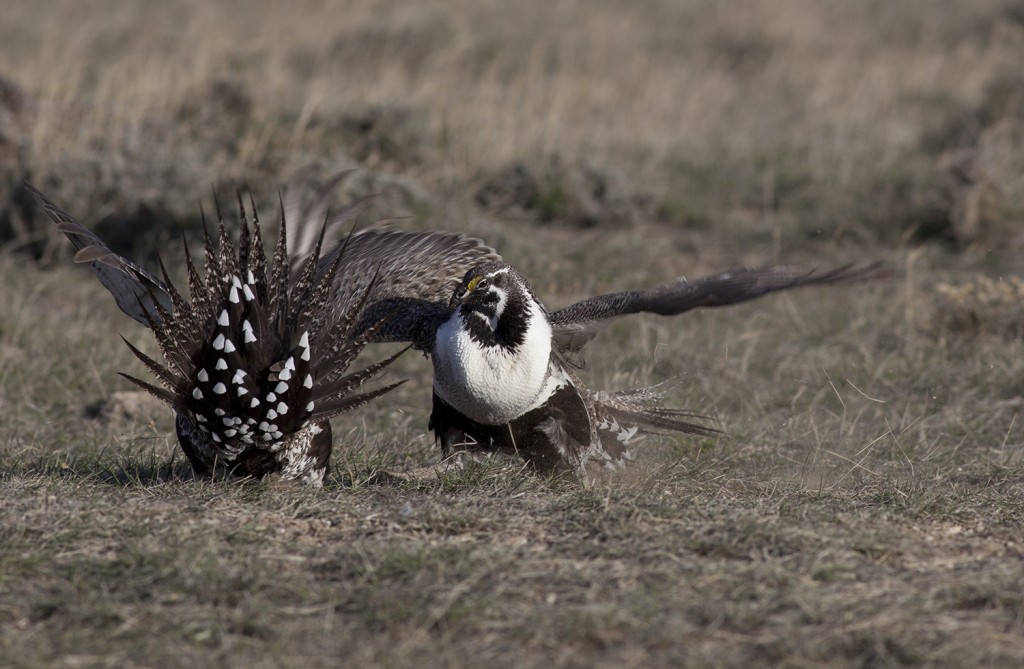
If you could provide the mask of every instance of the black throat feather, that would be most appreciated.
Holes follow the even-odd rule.
[[[493,301],[474,304],[464,304],[461,309],[462,324],[469,334],[472,341],[483,347],[499,347],[510,354],[520,351],[531,323],[531,314],[526,296],[520,290],[508,290],[506,301],[502,314],[496,318],[496,327],[492,329],[490,321],[495,320],[496,305]]]

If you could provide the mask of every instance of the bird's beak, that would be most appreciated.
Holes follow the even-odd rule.
[[[449,302],[449,309],[454,310],[458,305],[463,304],[479,283],[481,279],[478,275],[469,280],[464,286],[460,283],[456,288]]]
[[[449,301],[449,309],[453,310],[463,303],[470,293],[470,289],[464,289],[461,285],[456,287]]]

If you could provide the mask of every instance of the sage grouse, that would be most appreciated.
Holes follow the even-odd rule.
[[[717,431],[692,422],[693,413],[661,406],[662,393],[655,387],[613,392],[593,392],[581,384],[572,371],[583,346],[593,337],[602,323],[623,315],[644,312],[672,316],[700,307],[726,306],[797,286],[858,280],[878,274],[876,267],[844,267],[826,273],[786,266],[736,270],[690,282],[682,279],[647,289],[596,296],[550,313],[536,297],[526,279],[506,262],[490,262],[470,268],[448,302],[452,315],[437,328],[433,349],[434,393],[430,425],[445,452],[473,445],[519,453],[536,471],[585,481],[588,461],[614,470],[633,458],[629,443],[640,429],[708,435]]]
[[[319,264],[324,227],[305,258],[289,257],[285,211],[281,220],[277,245],[268,260],[254,204],[251,223],[239,196],[240,230],[236,248],[219,213],[219,239],[216,250],[208,232],[204,232],[205,277],[198,272],[185,245],[185,259],[190,295],[188,300],[174,288],[161,262],[161,279],[110,250],[104,242],[36,189],[25,186],[77,249],[76,262],[87,262],[124,312],[153,331],[166,362],[162,365],[125,340],[128,346],[160,382],[160,387],[126,375],[133,382],[175,410],[177,438],[196,475],[203,477],[229,475],[260,477],[270,474],[316,486],[322,485],[332,449],[331,418],[366,403],[396,387],[401,382],[358,393],[362,385],[382,372],[400,353],[352,373],[346,371],[376,330],[370,324],[357,337],[354,327],[362,316],[362,304],[374,286],[372,270],[344,310],[332,300],[332,285],[345,282],[339,271],[346,256],[344,241],[332,253],[330,262]]]
[[[518,453],[537,472],[586,481],[585,465],[592,462],[614,469],[633,457],[628,443],[640,429],[710,435],[716,430],[691,422],[696,413],[661,406],[662,392],[655,387],[613,392],[592,392],[581,383],[571,368],[581,365],[580,352],[606,321],[625,315],[643,312],[672,316],[697,308],[732,305],[775,292],[807,285],[856,281],[880,275],[877,266],[857,267],[847,266],[826,272],[791,266],[740,269],[691,281],[680,279],[651,288],[596,296],[550,313],[537,298],[524,277],[479,240],[441,233],[408,233],[385,229],[370,229],[349,238],[343,251],[351,256],[345,273],[335,280],[335,303],[347,310],[366,291],[362,278],[375,266],[389,279],[374,286],[366,300],[362,329],[375,325],[374,341],[406,342],[433,358],[433,410],[428,424],[446,457],[457,450],[473,449]],[[320,260],[322,270],[331,266],[341,245]]]

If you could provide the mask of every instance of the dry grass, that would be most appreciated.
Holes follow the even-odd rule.
[[[51,3],[46,11],[11,0],[0,21],[0,270],[0,664],[13,667],[326,666],[359,662],[373,666],[1020,666],[1024,661],[1024,427],[1024,362],[1019,295],[1024,121],[1024,10],[1018,2],[760,2],[538,3],[528,12],[493,2],[373,3]],[[530,277],[538,294],[555,307],[587,294],[776,259],[827,264],[884,258],[900,271],[890,284],[803,291],[678,320],[634,319],[609,328],[592,346],[585,379],[608,389],[679,377],[675,401],[714,416],[727,435],[715,440],[648,438],[636,469],[585,492],[547,483],[506,462],[484,462],[430,485],[380,482],[381,469],[428,462],[435,448],[425,433],[430,380],[427,362],[407,355],[394,372],[411,383],[337,425],[334,472],[324,492],[195,482],[174,443],[170,413],[132,404],[116,371],[146,375],[115,335],[155,348],[136,324],[124,317],[16,189],[25,172],[69,209],[143,258],[181,222],[190,226],[211,187],[244,180],[272,207],[275,190],[293,170],[311,162],[328,171],[360,163],[359,190],[390,189],[386,205],[417,217],[402,225],[466,230],[484,236]],[[43,270],[25,248],[57,261]]]
[[[437,218],[446,218],[448,201],[506,181],[517,167],[537,182],[528,206],[530,216],[620,222],[657,217],[672,223],[744,234],[758,221],[780,251],[803,245],[808,237],[896,241],[912,235],[952,237],[965,244],[1006,234],[1022,241],[1012,222],[1024,208],[1022,149],[1024,12],[1018,2],[989,0],[935,9],[928,0],[823,4],[807,0],[755,1],[715,9],[702,2],[653,2],[638,10],[617,2],[561,2],[511,14],[502,3],[303,2],[288,5],[218,2],[127,3],[110,0],[98,3],[55,2],[43,13],[32,2],[8,2],[0,26],[0,73],[25,94],[17,110],[0,103],[0,159],[14,185],[23,172],[99,217],[132,214],[141,203],[165,214],[191,217],[212,183],[243,180],[272,193],[294,169],[315,161],[329,170],[359,162],[422,184],[415,199]]]

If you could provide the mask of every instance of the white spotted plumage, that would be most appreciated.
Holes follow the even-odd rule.
[[[317,485],[323,480],[332,446],[328,420],[390,391],[396,384],[360,391],[361,384],[377,376],[397,355],[345,376],[346,369],[368,342],[356,336],[369,288],[358,275],[351,295],[358,301],[350,306],[330,300],[335,281],[350,276],[338,254],[321,266],[324,235],[289,252],[286,228],[297,222],[300,240],[310,236],[303,230],[319,228],[324,219],[299,210],[299,221],[284,222],[292,214],[282,215],[276,248],[268,255],[257,218],[248,216],[240,193],[238,235],[231,234],[218,210],[219,228],[216,242],[207,231],[203,237],[205,272],[199,272],[186,246],[187,296],[177,290],[165,271],[160,278],[111,251],[103,241],[36,190],[25,186],[78,249],[87,251],[88,263],[125,313],[153,331],[164,357],[163,365],[128,343],[134,353],[160,381],[159,385],[128,377],[174,410],[178,441],[198,476],[236,475],[261,477],[273,473]],[[325,385],[290,383],[291,379],[327,378]],[[275,457],[258,456],[258,451],[275,452]],[[267,430],[256,430],[262,418]]]

